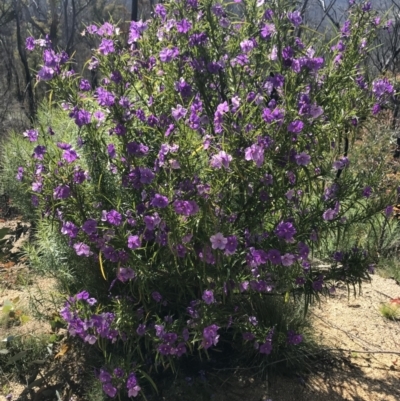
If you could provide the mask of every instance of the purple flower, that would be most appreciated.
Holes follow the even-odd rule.
[[[109,144],[108,146],[107,144],[107,151],[110,158],[114,158],[116,157],[116,153],[115,146],[113,144]]]
[[[205,290],[203,293],[202,298],[207,305],[209,305],[216,302],[215,301],[214,294],[212,290]]]
[[[96,90],[97,102],[98,102],[100,106],[104,106],[109,107],[113,106],[115,102],[115,96],[110,92],[106,90],[102,87],[98,87]]]
[[[115,368],[113,372],[115,377],[119,378],[123,377],[125,372],[124,371],[122,368],[116,367],[118,368]]]
[[[302,19],[300,11],[297,10],[293,12],[288,12],[287,15],[288,18],[291,23],[296,27],[300,25],[302,21]]]
[[[287,242],[293,242],[294,240],[294,235],[297,233],[296,229],[291,222],[287,222],[281,221],[277,226],[274,232],[280,239],[284,239]]]
[[[24,137],[28,138],[30,142],[36,142],[38,138],[39,134],[37,130],[33,129],[32,129],[25,131],[23,134]]]
[[[372,114],[374,115],[378,114],[381,110],[381,108],[380,104],[377,103],[373,105],[372,110]]]
[[[393,209],[394,209],[392,205],[390,205],[386,207],[385,210],[385,215],[386,217],[390,217],[392,215],[393,211]]]
[[[283,123],[284,115],[284,110],[279,108],[275,108],[272,112],[270,108],[264,108],[262,116],[265,122],[270,123],[276,122],[279,126]]]
[[[157,325],[157,323],[154,327],[156,331],[156,336],[160,338],[161,337],[163,336],[164,332],[164,326],[160,325]]]
[[[301,153],[296,155],[295,158],[297,165],[302,166],[306,166],[310,163],[311,159],[311,156],[304,152]]]
[[[116,396],[117,392],[117,388],[115,387],[109,382],[109,383],[104,384],[102,388],[103,388],[104,393],[111,398],[113,398]]]
[[[388,78],[384,78],[382,79],[378,79],[373,82],[372,87],[372,93],[374,94],[377,99],[381,99],[383,96],[388,95],[392,95],[394,91],[394,87],[393,86],[387,79]]]
[[[314,104],[315,105],[311,105],[309,109],[309,113],[310,117],[315,119],[319,117],[323,114],[323,110],[322,107],[319,106]]]
[[[89,257],[92,253],[88,245],[82,242],[80,242],[75,244],[74,244],[73,248],[74,248],[76,253],[78,256],[82,256]]]
[[[68,235],[71,238],[76,238],[77,235],[80,229],[71,222],[64,222],[61,229],[61,233],[64,235]]]
[[[218,336],[217,332],[219,328],[217,325],[213,324],[213,325],[203,328],[203,337],[202,346],[206,349],[210,348],[213,345],[217,345],[219,338],[219,334]]]
[[[252,146],[245,149],[245,160],[249,161],[252,160],[256,163],[257,167],[261,167],[264,161],[264,149],[260,146],[256,144],[253,144]]]
[[[88,235],[91,235],[96,233],[97,229],[97,221],[92,219],[88,219],[82,226],[82,230]]]
[[[185,340],[183,341],[188,341],[189,339],[189,332],[187,328],[183,329],[182,334],[182,338]]]
[[[65,199],[69,197],[70,195],[70,187],[67,185],[62,185],[58,186],[54,189],[53,194],[54,199]]]
[[[50,80],[54,77],[55,73],[54,69],[50,67],[44,66],[39,70],[38,74],[38,78],[41,80],[45,81]]]
[[[255,339],[254,333],[253,335],[251,332],[246,332],[242,334],[244,340],[247,341],[251,341]]]
[[[224,250],[228,241],[227,238],[224,237],[222,233],[218,233],[210,237],[211,245],[213,249],[219,249]]]
[[[324,282],[323,277],[324,276],[320,275],[317,280],[313,281],[312,286],[314,290],[318,292],[322,290]]]
[[[27,37],[25,41],[26,49],[30,51],[33,51],[35,48],[35,39],[32,37]]]
[[[274,24],[270,23],[265,23],[267,24],[264,24],[261,30],[261,37],[264,39],[268,40],[276,33],[276,29]]]
[[[162,339],[167,343],[171,344],[175,343],[178,337],[176,333],[170,332],[172,333],[167,333],[163,334]]]
[[[139,236],[137,235],[130,235],[128,238],[128,248],[134,250],[141,247],[141,241]]]
[[[225,17],[226,15],[226,13],[224,8],[222,4],[218,3],[215,3],[211,8],[211,10],[215,16],[220,17]]]
[[[99,52],[104,55],[107,55],[115,52],[114,43],[111,39],[107,39],[103,38],[101,43],[99,47]]]
[[[44,156],[44,155],[47,151],[45,146],[44,146],[39,145],[34,148],[33,158],[40,160],[43,160]]]
[[[291,266],[295,262],[296,258],[293,254],[287,253],[281,257],[281,262],[283,266]]]
[[[153,293],[152,291],[152,295],[151,293],[153,299],[158,303],[161,302],[162,298],[163,299],[161,294],[159,292],[155,291]]]
[[[118,272],[117,277],[120,281],[124,283],[135,278],[136,277],[136,273],[130,268],[121,267]]]
[[[303,130],[304,124],[301,120],[296,120],[292,122],[288,125],[287,131],[293,133],[299,133]]]
[[[334,162],[333,164],[333,168],[336,170],[341,170],[348,166],[350,163],[347,157],[342,157],[341,159]]]
[[[167,12],[165,8],[162,4],[158,3],[155,7],[154,11],[155,15],[156,15],[162,19],[166,18]]]
[[[148,26],[147,22],[144,22],[140,20],[141,21],[131,21],[129,32],[128,44],[131,44],[135,42],[140,38],[141,34],[147,30]]]
[[[88,80],[84,79],[81,79],[79,85],[79,89],[83,91],[89,91],[91,90],[91,86]]]
[[[174,209],[176,213],[182,215],[186,216],[190,216],[195,214],[199,211],[199,207],[195,201],[176,200],[173,204]]]
[[[143,157],[147,155],[149,151],[149,149],[146,145],[133,141],[135,142],[131,142],[127,143],[126,148],[128,154],[133,155],[136,157]]]
[[[250,254],[247,254],[246,259],[246,260],[250,267],[256,267],[261,265],[267,263],[268,259],[268,256],[266,252],[262,250],[257,250],[251,246],[250,250]]]
[[[280,250],[272,249],[267,252],[268,258],[271,263],[272,264],[276,265],[281,264],[281,255],[279,251]]]
[[[371,11],[372,7],[371,3],[369,2],[365,2],[362,7],[362,11],[367,12]]]
[[[159,53],[160,59],[160,61],[168,63],[175,59],[179,54],[179,49],[176,47],[172,47],[174,48],[165,48]]]
[[[248,320],[253,326],[257,326],[258,325],[258,321],[256,317],[254,316],[249,316]]]
[[[141,389],[137,382],[137,379],[134,373],[130,373],[127,379],[126,386],[128,390],[128,397],[136,397],[139,393]]]
[[[106,218],[107,222],[113,225],[118,226],[121,224],[122,220],[122,215],[118,212],[116,210],[112,210],[106,213]]]
[[[181,120],[180,119],[185,117],[187,113],[187,109],[183,108],[182,106],[178,104],[176,108],[172,108],[172,113],[171,113],[173,118],[177,121]]]
[[[108,383],[112,381],[112,377],[111,377],[110,373],[103,369],[100,369],[100,372],[98,378],[102,383]]]
[[[76,125],[79,127],[90,124],[91,120],[91,113],[85,110],[81,109],[74,113],[74,117]]]
[[[171,354],[172,349],[171,345],[167,344],[162,344],[158,346],[158,351],[163,355],[167,355]]]
[[[337,201],[334,208],[330,208],[325,211],[322,216],[324,220],[329,221],[334,220],[337,216],[339,212],[340,208],[340,204]]]
[[[75,150],[71,149],[67,149],[69,150],[65,150],[62,157],[69,163],[71,163],[77,159],[78,157],[78,156]]]
[[[236,251],[238,244],[237,237],[235,236],[228,236],[227,238],[227,242],[225,248],[225,254],[228,255],[233,255]]]
[[[23,177],[24,169],[23,167],[18,167],[16,178],[18,181],[22,181]]]
[[[41,193],[43,186],[42,182],[39,182],[37,181],[32,183],[32,191],[39,193]]]
[[[169,202],[168,198],[165,196],[159,194],[155,194],[151,202],[149,203],[153,206],[159,208],[164,208],[168,206]]]
[[[372,192],[372,188],[369,186],[367,186],[363,189],[362,194],[365,198],[369,198],[370,197]]]
[[[229,164],[232,160],[232,156],[228,154],[224,151],[220,151],[219,153],[212,156],[210,163],[211,167],[218,169],[221,169],[223,166],[225,169],[229,168]]]
[[[322,197],[323,200],[326,201],[330,200],[335,198],[339,189],[339,185],[337,183],[333,183],[329,188],[328,186],[324,192],[324,194]]]
[[[186,98],[191,96],[192,94],[192,87],[181,77],[177,83],[176,81],[174,87],[176,91],[178,91],[181,95],[182,97]]]
[[[190,35],[189,40],[189,46],[192,47],[197,46],[201,46],[206,44],[208,40],[208,38],[205,32],[199,32],[201,33],[197,33]]]
[[[272,351],[272,344],[271,340],[266,341],[266,342],[259,346],[259,352],[264,354],[269,355]]]
[[[139,336],[143,336],[146,332],[146,325],[144,324],[139,324],[139,325],[136,331]]]
[[[143,219],[146,226],[146,229],[150,231],[153,231],[159,223],[160,221],[159,217],[146,215]]]
[[[343,252],[337,251],[333,253],[333,259],[338,262],[342,261],[344,256]]]
[[[189,32],[192,28],[192,23],[189,21],[185,19],[181,19],[183,20],[177,22],[176,27],[178,32],[181,33],[185,33]]]
[[[185,343],[182,342],[178,344],[176,348],[176,355],[179,357],[186,353],[186,348]]]
[[[252,50],[254,49],[255,45],[255,41],[250,39],[251,40],[247,39],[240,43],[240,47],[243,53],[248,53]]]

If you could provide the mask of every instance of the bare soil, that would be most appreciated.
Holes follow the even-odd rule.
[[[355,298],[353,294],[349,295],[345,287],[338,289],[334,296],[311,310],[315,334],[319,337],[321,345],[329,349],[342,351],[332,351],[338,358],[333,365],[321,366],[321,371],[316,371],[302,380],[292,380],[280,378],[270,386],[269,396],[275,401],[304,401],[308,400],[319,401],[379,401],[400,401],[400,322],[387,320],[380,315],[379,308],[381,303],[389,301],[400,296],[400,286],[392,279],[386,279],[374,274],[370,283],[363,283],[362,294]]]

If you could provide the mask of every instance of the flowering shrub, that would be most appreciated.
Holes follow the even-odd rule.
[[[156,5],[152,21],[132,22],[127,37],[114,25],[88,26],[85,33],[98,38],[98,46],[87,66],[101,77],[101,85],[92,89],[90,82],[73,71],[65,53],[57,53],[48,41],[28,38],[29,50],[42,46],[44,64],[38,73],[38,79],[47,83],[78,131],[69,143],[54,141],[51,126],[28,130],[23,135],[32,145],[32,159],[16,171],[17,178],[29,191],[33,204],[44,218],[52,219],[77,256],[106,281],[108,293],[92,297],[85,291],[69,298],[61,314],[71,334],[101,348],[109,358],[122,348],[126,366],[102,369],[98,376],[107,395],[114,398],[119,390],[135,398],[141,390],[137,377],[147,376],[145,367],[170,364],[188,353],[205,352],[228,341],[266,358],[278,347],[299,347],[303,336],[287,326],[285,332],[273,325],[264,312],[272,297],[298,300],[301,294],[308,303],[316,295],[332,289],[336,281],[355,284],[368,276],[369,254],[358,248],[335,249],[328,268],[313,264],[313,256],[333,234],[338,237],[355,222],[365,222],[386,209],[388,198],[374,190],[377,177],[373,171],[360,173],[351,169],[351,155],[354,137],[371,113],[376,114],[393,93],[393,87],[385,78],[369,83],[362,66],[376,29],[382,24],[369,7],[352,6],[334,44],[316,49],[307,38],[296,37],[302,22],[301,14],[283,2],[246,1],[235,5],[235,9],[209,0],[191,0]]]

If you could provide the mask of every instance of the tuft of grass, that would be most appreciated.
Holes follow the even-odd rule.
[[[19,336],[13,337],[11,335],[6,343],[6,348],[3,348],[4,351],[0,353],[0,366],[2,366],[3,373],[13,375],[17,377],[24,376],[30,376],[34,370],[40,366],[38,362],[43,363],[51,358],[52,354],[51,350],[52,346],[50,336],[44,334],[38,336],[30,335],[18,337]]]
[[[107,397],[102,389],[102,383],[94,377],[92,377],[89,381],[86,386],[85,399],[93,401],[106,401]]]
[[[393,303],[385,303],[380,306],[379,310],[382,316],[387,319],[392,320],[399,320],[400,318],[400,305]]]
[[[4,327],[9,328],[13,326],[18,326],[28,322],[30,318],[25,308],[19,305],[19,297],[11,301],[9,300],[5,300],[4,304],[1,311],[0,318],[0,327]]]
[[[393,256],[391,257],[387,257],[380,260],[378,266],[378,272],[382,277],[387,278],[391,278],[397,281],[398,282],[400,282],[400,263],[397,256]]]

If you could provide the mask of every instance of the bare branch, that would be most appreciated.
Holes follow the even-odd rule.
[[[319,28],[326,16],[330,20],[335,27],[339,29],[340,26],[338,21],[337,21],[331,16],[330,11],[333,7],[333,6],[336,2],[336,0],[334,0],[330,3],[328,7],[326,5],[325,0],[318,0],[324,13],[324,15],[317,29]]]

